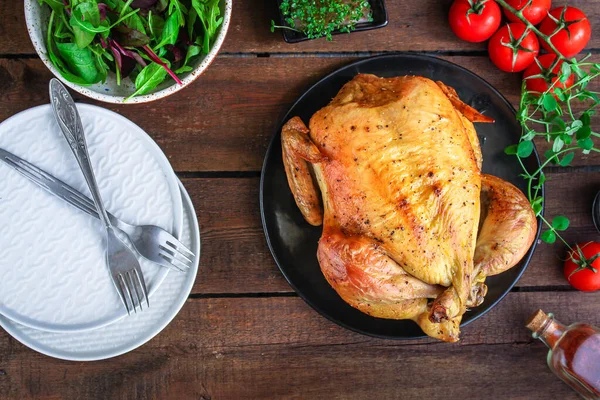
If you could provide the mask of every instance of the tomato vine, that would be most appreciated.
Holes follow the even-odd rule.
[[[556,56],[555,60],[547,70],[552,71],[560,65],[555,77],[544,92],[534,92],[527,89],[526,80],[523,81],[517,119],[523,131],[519,142],[504,149],[507,154],[516,156],[523,170],[522,176],[527,182],[527,196],[535,213],[547,228],[542,234],[541,239],[548,243],[554,243],[558,238],[572,251],[571,247],[564,239],[559,232],[566,230],[569,225],[569,219],[563,215],[555,216],[550,221],[541,214],[544,200],[541,194],[541,188],[547,178],[543,170],[550,165],[566,167],[570,165],[577,152],[587,154],[600,151],[595,142],[600,134],[593,131],[590,122],[600,102],[600,92],[592,90],[587,86],[600,76],[600,64],[587,61],[591,55],[585,56],[579,60],[565,57],[558,51],[550,39],[563,28],[559,25],[550,35],[545,35],[525,18],[522,10],[516,10],[504,0],[496,0],[499,5],[515,15],[527,28],[524,35],[531,31],[535,33],[540,40],[544,41]],[[540,167],[532,172],[528,171],[522,160],[532,154],[534,147],[533,142],[534,138],[540,138],[552,144],[552,148],[545,152]],[[569,88],[561,88],[559,84],[567,81],[573,73],[577,79]],[[526,79],[548,78],[546,71],[546,76],[539,74],[530,76]],[[529,0],[523,9],[531,5],[533,0]],[[581,111],[575,112],[578,107]]]

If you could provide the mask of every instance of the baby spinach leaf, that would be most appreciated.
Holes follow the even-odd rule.
[[[125,24],[129,27],[138,31],[145,35],[147,34],[146,27],[142,19],[139,14],[134,14],[125,20]]]
[[[150,12],[148,18],[149,33],[152,40],[158,41],[162,34],[164,28],[165,22],[163,18],[158,15],[154,13]]]
[[[73,8],[69,22],[72,27],[74,33],[76,45],[81,49],[89,45],[94,40],[96,33],[107,33],[110,29],[108,20],[101,21],[101,17],[97,2],[93,0],[88,1],[79,3]]]
[[[74,43],[55,43],[61,57],[66,63],[70,69],[72,71],[83,79],[86,83],[91,84],[100,81],[101,77],[96,66],[93,54],[89,47],[81,49]]]
[[[177,40],[179,33],[179,20],[177,14],[171,14],[164,23],[164,27],[162,32],[160,41],[156,48],[159,48],[169,44],[175,44]]]
[[[47,47],[48,55],[51,61],[61,74],[66,80],[84,86],[90,85],[80,77],[75,75],[69,71],[67,67],[57,54],[55,52],[55,45],[54,41],[52,37],[52,33],[54,28],[55,11],[52,11],[49,19],[49,23],[47,37]]]
[[[157,12],[161,13],[166,10],[166,9],[168,6],[168,0],[158,0],[158,1],[155,6]]]
[[[61,12],[63,11],[65,6],[63,2],[60,0],[38,0],[40,4],[44,3],[49,5],[52,9],[53,10],[57,12]]]
[[[136,78],[135,83],[136,91],[126,99],[126,101],[135,96],[140,95],[147,93],[163,82],[167,75],[167,71],[160,65],[155,63],[152,63],[143,68]]]
[[[95,27],[93,24],[95,21],[98,26],[100,21],[99,11],[97,14],[97,19],[93,11],[90,3],[81,3],[72,11],[70,24],[73,30],[75,42],[79,48],[83,48],[89,45],[93,40],[97,32],[90,32],[89,28],[94,29]],[[95,8],[98,11],[97,4]]]

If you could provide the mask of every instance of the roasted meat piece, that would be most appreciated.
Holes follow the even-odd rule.
[[[331,102],[312,116],[308,129],[300,118],[294,116],[282,129],[283,158],[289,186],[306,221],[313,225],[324,224],[317,255],[324,277],[347,303],[374,317],[415,320],[428,335],[447,341],[458,341],[460,320],[468,308],[480,304],[486,292],[485,277],[501,272],[517,264],[532,243],[536,229],[536,219],[525,196],[511,184],[495,177],[481,174],[482,156],[473,122],[493,122],[459,100],[455,91],[442,83],[416,76],[385,78],[361,74],[345,85]]]

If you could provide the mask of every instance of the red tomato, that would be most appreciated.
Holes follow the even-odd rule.
[[[492,37],[489,42],[488,47],[489,56],[495,65],[500,69],[506,72],[517,72],[523,70],[532,64],[539,51],[539,45],[537,37],[533,32],[529,31],[524,35],[527,27],[522,23],[510,23],[499,29]]]
[[[587,243],[577,244],[578,248],[569,254],[569,258],[565,261],[564,270],[564,274],[566,278],[573,287],[582,291],[595,291],[600,289],[600,243],[596,242],[589,242]],[[578,250],[580,249],[583,256],[583,262]],[[593,269],[597,271],[595,273]]]
[[[559,21],[558,26],[549,16],[545,18],[539,28],[542,33],[546,35],[552,34],[559,25],[561,28],[551,39],[552,43],[563,56],[568,57],[573,57],[585,48],[591,37],[591,26],[589,21],[584,13],[575,7],[566,6],[553,9],[548,13]],[[552,51],[548,45],[542,40],[542,47],[550,52]]]
[[[489,39],[498,28],[501,20],[501,13],[498,4],[492,0],[455,0],[451,7],[449,14],[449,20],[450,26],[454,33],[461,39],[470,42],[480,42]]]
[[[560,61],[550,72],[549,69],[557,57],[555,54],[545,54],[537,57],[538,62],[543,67],[543,72],[538,65],[538,63],[534,62],[525,70],[523,78],[526,82],[526,86],[528,91],[543,93],[553,84],[553,88],[549,93],[554,93],[554,88],[559,88],[564,89],[572,86],[576,77],[572,73],[567,80],[563,83],[559,81],[558,75],[560,71],[563,61]],[[539,78],[525,79],[527,78],[539,74],[544,75],[544,78]]]
[[[539,24],[547,15],[551,5],[551,0],[533,0],[531,6],[525,7],[529,0],[505,0],[508,4],[517,10],[523,9],[523,16],[534,25]],[[504,8],[504,13],[511,22],[521,22],[517,16],[505,9]]]

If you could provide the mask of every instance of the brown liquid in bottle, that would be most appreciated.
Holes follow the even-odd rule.
[[[550,348],[547,361],[551,370],[585,399],[600,399],[600,330],[590,325],[577,323],[567,327],[554,319],[552,314],[546,314],[539,309],[527,323],[527,327],[533,331],[533,337],[538,338]]]

